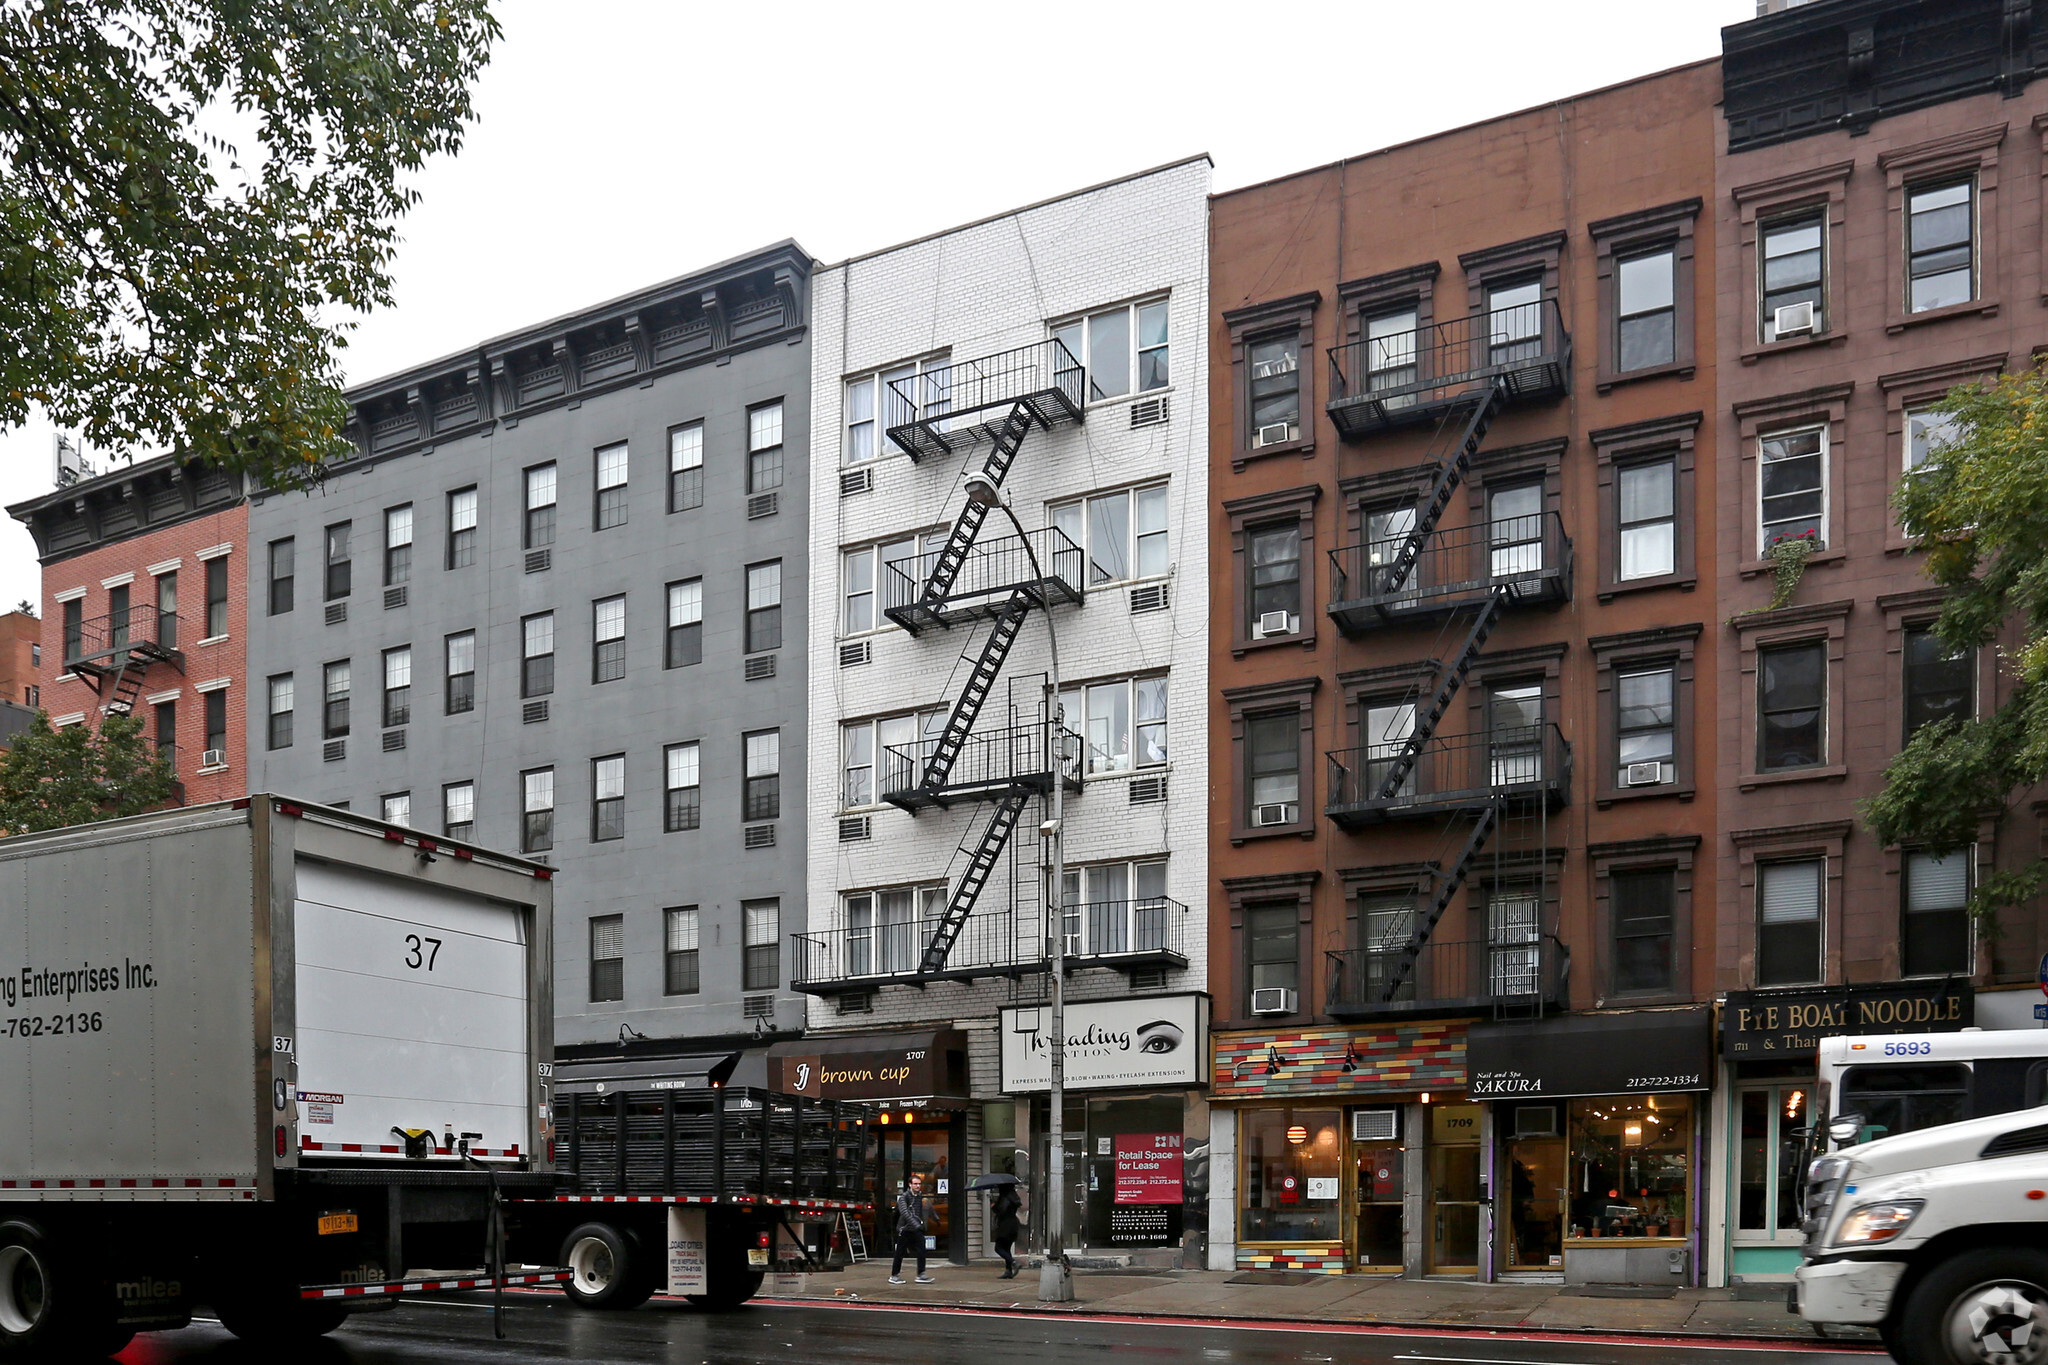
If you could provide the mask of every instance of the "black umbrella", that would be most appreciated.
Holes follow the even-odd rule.
[[[1017,1175],[1006,1173],[990,1173],[975,1178],[970,1182],[969,1189],[976,1190],[1015,1185],[1019,1183]]]

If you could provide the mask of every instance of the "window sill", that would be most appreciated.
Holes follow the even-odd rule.
[[[1636,1247],[1681,1247],[1689,1244],[1688,1237],[1567,1237],[1562,1240],[1566,1250],[1584,1250],[1605,1247],[1629,1248]]]
[[[199,768],[195,770],[195,776],[212,775],[228,771],[230,764],[219,764]]]
[[[1170,774],[1172,767],[1170,762],[1166,764],[1151,765],[1129,769],[1121,769],[1084,774],[1083,778],[1084,782],[1126,781]]]
[[[1693,799],[1696,794],[1696,787],[1692,784],[1674,781],[1632,788],[1613,788],[1597,791],[1595,797],[1597,807],[1604,809],[1618,802],[1676,798],[1685,801]]]
[[[1315,833],[1315,825],[1311,820],[1289,825],[1234,829],[1231,835],[1231,843],[1235,846],[1251,841],[1289,837],[1312,838]]]
[[[1172,394],[1175,390],[1175,386],[1171,384],[1165,386],[1141,391],[1133,391],[1093,400],[1085,405],[1084,411],[1093,412],[1104,410],[1120,404],[1129,404]]]
[[[61,683],[77,681],[78,675],[72,672],[67,671],[58,675],[53,681],[56,683]]]
[[[1763,357],[1782,353],[1795,352],[1822,346],[1838,346],[1846,343],[1847,333],[1841,329],[1767,343],[1755,342],[1740,353],[1740,361],[1746,365],[1754,364]]]
[[[1996,316],[2001,305],[1997,299],[1979,299],[1918,313],[1894,315],[1888,323],[1886,329],[1888,335],[1896,335],[1908,329],[1960,317],[1984,316],[1989,317]]]
[[[1598,600],[1605,603],[1618,596],[1634,593],[1674,588],[1684,591],[1693,591],[1697,585],[1697,575],[1688,574],[1682,575],[1677,573],[1603,584],[1596,593]]]
[[[1312,434],[1294,442],[1258,448],[1240,447],[1232,453],[1232,472],[1242,472],[1249,463],[1289,455],[1296,455],[1303,459],[1311,458],[1315,449],[1315,439]]]
[[[227,642],[230,637],[227,633],[214,636],[204,637],[195,642],[195,647],[215,645]]]
[[[1847,764],[1831,764],[1775,772],[1743,773],[1737,783],[1741,790],[1748,791],[1760,787],[1819,781],[1842,781],[1848,776]]]
[[[1806,566],[1836,564],[1846,560],[1846,549],[1838,545],[1829,547],[1809,556],[1805,561]],[[1746,579],[1775,573],[1774,567],[1770,560],[1760,558],[1738,564],[1738,574]]]
[[[1622,373],[1604,375],[1597,382],[1598,393],[1604,394],[1617,387],[1638,382],[1666,378],[1690,380],[1695,376],[1697,366],[1695,362],[1674,362],[1668,364]]]
[[[1231,646],[1232,658],[1242,658],[1247,652],[1279,648],[1291,645],[1312,650],[1318,638],[1313,630],[1306,630],[1296,634],[1255,640],[1247,638],[1233,641]]]

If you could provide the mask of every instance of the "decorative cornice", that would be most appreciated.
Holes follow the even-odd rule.
[[[1806,411],[1836,403],[1846,402],[1852,395],[1856,386],[1854,380],[1790,393],[1755,398],[1731,405],[1731,413],[1739,419],[1788,412]]]
[[[1600,653],[1696,640],[1703,634],[1703,623],[1694,622],[1675,625],[1654,627],[1600,636],[1590,637],[1587,642],[1589,649],[1596,653]]]
[[[1694,435],[1703,420],[1703,412],[1695,412],[1663,417],[1594,430],[1588,434],[1588,442],[1595,447],[1649,444],[1653,442]]]
[[[1880,375],[1877,382],[1881,390],[1889,390],[1894,388],[1941,383],[1949,386],[1988,374],[1995,375],[2003,372],[2009,358],[2008,352],[1982,356]]]

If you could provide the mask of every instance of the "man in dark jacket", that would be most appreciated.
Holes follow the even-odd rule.
[[[903,1284],[901,1272],[906,1255],[914,1256],[917,1270],[916,1282],[920,1284],[934,1283],[935,1279],[926,1273],[926,1229],[929,1219],[929,1208],[923,1193],[923,1175],[914,1173],[909,1179],[907,1188],[898,1195],[895,1210],[895,1240],[894,1257],[889,1284]]]
[[[992,1218],[991,1229],[995,1249],[1005,1262],[1006,1269],[1001,1278],[1006,1279],[1015,1277],[1019,1270],[1011,1250],[1020,1231],[1019,1212],[1021,1202],[1015,1184],[1000,1186],[995,1193],[991,1209]]]

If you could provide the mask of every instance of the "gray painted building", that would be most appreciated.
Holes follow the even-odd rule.
[[[557,868],[557,1044],[564,1058],[674,1054],[797,1034],[803,1006],[788,990],[787,936],[804,928],[809,256],[787,242],[501,338],[353,390],[358,457],[335,469],[317,491],[257,496],[250,511],[248,752],[252,790],[287,791],[408,822],[423,831],[548,858]]]

